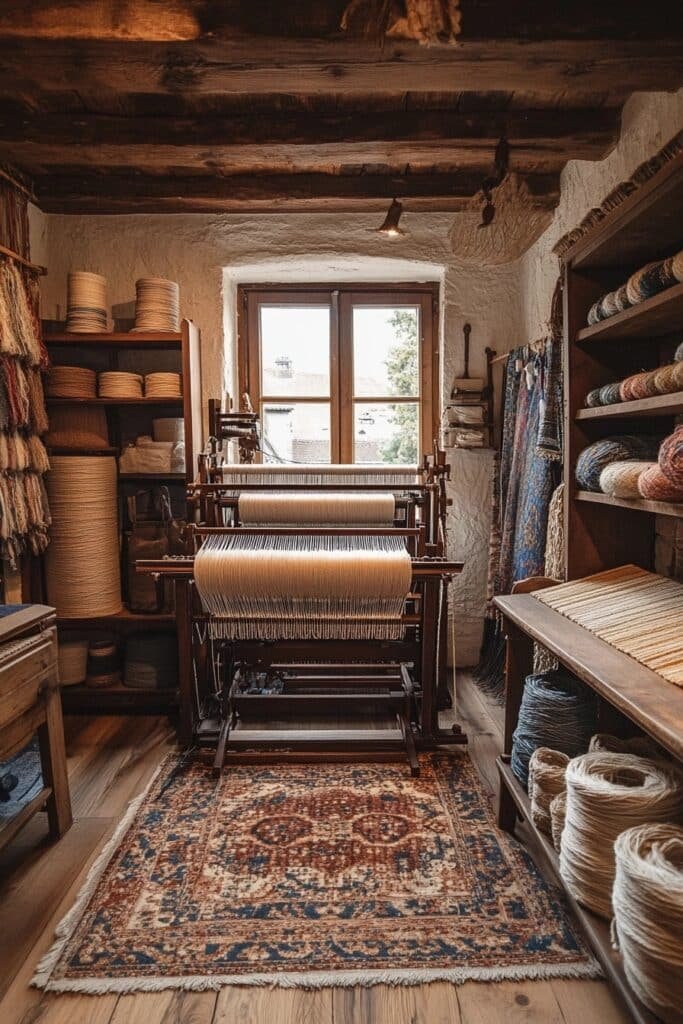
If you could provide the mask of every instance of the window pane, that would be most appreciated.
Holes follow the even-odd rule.
[[[419,307],[413,306],[398,307],[356,306],[353,310],[354,393],[358,396],[383,396],[400,395],[419,397]]]
[[[354,403],[354,461],[360,463],[416,463],[418,458],[418,403]]]
[[[260,307],[261,373],[261,394],[275,396],[292,395],[316,397],[330,395],[330,307],[267,306]]]
[[[331,461],[330,438],[330,403],[288,403],[264,403],[262,409],[265,461],[275,463],[279,461],[295,463],[327,463]]]

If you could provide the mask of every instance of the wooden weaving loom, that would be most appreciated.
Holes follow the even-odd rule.
[[[468,741],[458,725],[443,731],[438,724],[439,680],[446,690],[447,584],[463,565],[445,558],[445,458],[442,452],[402,475],[382,467],[280,467],[269,465],[224,465],[216,448],[200,458],[200,479],[188,487],[188,504],[195,518],[187,557],[138,562],[136,570],[175,580],[181,703],[180,739],[185,745],[214,750],[216,771],[229,761],[388,759],[407,756],[413,774],[419,771],[417,750]],[[344,714],[393,716],[395,728],[272,729],[274,721]],[[368,515],[368,505],[382,510],[382,523],[311,523],[310,504],[333,508],[332,519],[348,504],[351,518]],[[306,512],[305,525],[291,520],[291,506]],[[243,521],[259,516],[259,506],[269,522]]]

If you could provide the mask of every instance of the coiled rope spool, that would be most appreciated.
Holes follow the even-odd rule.
[[[668,1024],[678,1024],[681,1019],[681,1007],[683,968],[683,828],[676,824],[646,824],[626,830],[615,842],[615,877],[613,891],[614,920],[612,930],[613,940],[622,953],[625,973],[632,988],[643,1003]]]
[[[581,904],[605,918],[611,917],[611,901],[615,870],[614,841],[626,829],[648,822],[671,822],[679,819],[683,808],[683,789],[680,778],[673,769],[663,762],[628,754],[596,752],[574,758],[567,767],[566,776],[567,795],[565,824],[562,834],[560,857],[560,872],[568,889]]]
[[[526,787],[528,783],[528,771],[530,758],[538,747],[547,747],[573,757],[587,749],[590,737],[595,730],[596,708],[594,695],[572,676],[560,669],[528,676],[525,682],[517,725],[513,737],[511,768],[518,780]]]
[[[551,822],[550,805],[555,796],[565,791],[565,772],[570,759],[565,753],[545,747],[535,749],[529,761],[529,793],[531,800],[531,809],[532,819],[537,828],[546,834],[551,836]]]
[[[644,471],[656,465],[654,462],[635,461],[620,461],[611,463],[602,470],[599,481],[601,491],[613,497],[630,498],[639,498],[638,480]]]

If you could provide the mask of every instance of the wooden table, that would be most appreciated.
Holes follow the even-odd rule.
[[[54,609],[41,605],[23,605],[11,613],[0,617],[0,760],[6,760],[23,748],[37,732],[43,780],[43,788],[0,830],[0,849],[4,847],[37,811],[46,807],[51,837],[57,838],[64,834],[72,823],[57,662],[57,633]]]
[[[683,757],[683,690],[663,678],[535,598],[527,591],[495,599],[495,604],[503,616],[503,628],[506,639],[506,691],[504,753],[497,762],[501,783],[498,821],[501,827],[512,833],[518,817],[523,818],[534,835],[546,863],[560,886],[565,887],[559,869],[559,860],[550,841],[533,823],[529,797],[512,772],[510,765],[513,732],[516,728],[526,675],[533,672],[533,642],[539,642],[553,654],[564,667],[572,672],[601,698],[601,729],[611,731],[610,714],[616,722],[623,716],[636,725],[679,760]],[[655,1024],[657,1019],[637,998],[626,980],[620,956],[612,950],[608,922],[585,909],[567,892],[567,898],[609,980],[638,1024]],[[548,582],[539,577],[535,582],[536,587],[546,586]]]

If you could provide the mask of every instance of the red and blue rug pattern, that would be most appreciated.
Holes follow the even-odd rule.
[[[496,828],[491,807],[467,754],[422,756],[420,777],[412,778],[404,764],[360,764],[232,766],[218,780],[204,763],[168,758],[146,794],[132,809],[95,867],[75,906],[58,930],[58,941],[39,967],[34,983],[52,990],[94,992],[155,990],[165,988],[216,988],[228,984],[323,985],[514,979],[561,976],[589,977],[600,975],[557,890],[547,884],[520,843]]]

